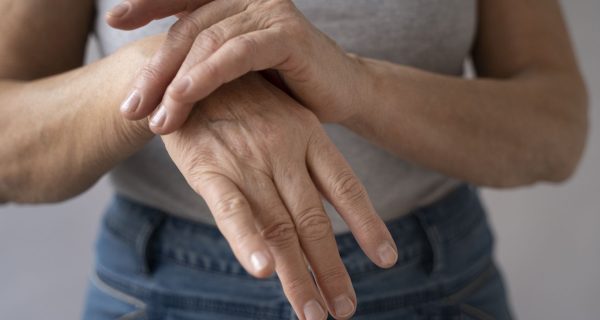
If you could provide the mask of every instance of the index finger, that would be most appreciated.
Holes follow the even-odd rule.
[[[106,15],[106,20],[109,25],[117,29],[130,30],[138,28],[143,26],[154,20],[165,18],[179,13],[192,11],[213,0],[126,0],[111,9]]]

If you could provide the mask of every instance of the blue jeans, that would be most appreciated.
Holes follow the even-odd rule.
[[[90,284],[84,316],[87,320],[121,319],[178,319],[296,319],[276,276],[263,280],[256,279],[247,274],[236,260],[224,238],[214,226],[195,223],[169,215],[117,195],[105,215],[97,244],[96,268]],[[398,247],[399,257],[397,265],[389,270],[379,269],[365,256],[350,233],[336,236],[340,253],[351,277],[358,299],[358,306],[354,319],[511,319],[503,282],[492,258],[493,238],[476,190],[466,184],[434,204],[416,210],[411,214],[387,223]]]

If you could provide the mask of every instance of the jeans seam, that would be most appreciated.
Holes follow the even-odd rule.
[[[157,291],[156,288],[151,293],[146,289],[131,283],[122,283],[119,279],[115,279],[105,271],[97,270],[97,278],[108,287],[125,296],[138,301],[146,306],[143,301],[135,297],[136,292],[140,296],[144,296],[146,300],[151,301],[151,305],[159,305],[165,308],[191,311],[196,310],[203,310],[209,312],[225,313],[233,315],[246,317],[258,315],[265,319],[281,319],[282,307],[257,306],[243,302],[239,303],[233,303],[217,299],[191,296],[187,296],[175,293],[169,293]],[[125,290],[135,292],[132,294],[123,293]]]
[[[496,319],[485,312],[469,304],[463,303],[464,304],[460,304],[460,311],[468,316],[476,318],[478,320],[492,320]]]
[[[145,315],[145,310],[136,310],[122,316],[116,319],[119,320],[134,320],[139,319]]]
[[[133,312],[145,312],[146,307],[146,303],[139,299],[133,296],[113,287],[100,278],[97,272],[94,272],[91,278],[91,282],[102,292],[117,300],[126,303],[138,309]]]

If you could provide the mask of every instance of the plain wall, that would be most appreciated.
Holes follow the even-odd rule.
[[[519,319],[597,319],[600,314],[600,199],[600,132],[592,130],[585,156],[575,177],[563,186],[538,186],[505,191],[484,190],[483,194],[497,235],[497,256],[507,279],[514,308]],[[29,206],[0,206],[0,319],[75,319],[79,318],[92,261],[92,248],[100,215],[110,195],[106,181],[102,180],[94,188],[75,199],[57,205]],[[590,92],[592,129],[600,124],[600,115],[596,107],[600,96],[600,0],[571,0],[562,1]]]

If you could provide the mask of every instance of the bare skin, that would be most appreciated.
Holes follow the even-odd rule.
[[[317,118],[308,110],[257,74],[250,74],[221,88],[200,103],[198,109],[180,130],[162,137],[169,154],[192,188],[205,199],[219,227],[241,264],[255,277],[266,277],[276,270],[286,294],[301,319],[324,319],[329,312],[339,318],[349,317],[356,308],[356,297],[349,277],[339,255],[329,220],[323,209],[321,195],[330,201],[345,220],[365,252],[375,264],[385,268],[393,265],[397,258],[395,245],[387,229],[375,212],[363,186],[325,134]],[[0,199],[4,202],[42,202],[59,201],[79,194],[117,163],[143,146],[153,135],[145,119],[133,122],[125,120],[118,112],[118,103],[123,98],[135,75],[164,42],[164,35],[145,38],[94,64],[73,69],[82,59],[74,59],[58,66],[48,62],[46,70],[33,68],[20,60],[18,48],[37,41],[50,47],[38,46],[38,51],[59,49],[21,27],[25,35],[3,42],[0,51],[14,62],[0,69],[6,79],[0,81],[0,102],[7,117],[0,119],[3,149],[0,155]],[[51,14],[62,16],[62,11],[44,10],[43,14],[35,7],[22,2],[10,8],[26,11],[34,17],[39,13],[52,23]],[[88,24],[85,19],[74,19],[70,28],[78,30]],[[79,48],[85,40],[79,39],[63,45]],[[25,12],[15,18],[28,20]],[[82,6],[81,15],[92,13]],[[310,264],[316,283],[308,270]],[[72,70],[53,75],[60,70]]]
[[[244,57],[257,64],[240,63],[230,54],[239,49],[233,44],[214,46],[214,51],[189,48],[178,52],[181,63],[162,73],[163,65],[149,73],[144,65],[157,66],[156,61],[148,59],[158,47],[155,42],[141,42],[93,65],[66,72],[80,65],[92,8],[90,1],[60,0],[47,8],[35,2],[0,0],[0,9],[11,14],[1,22],[0,32],[13,35],[0,40],[0,95],[4,116],[0,120],[2,150],[0,159],[0,201],[38,202],[55,201],[77,195],[116,163],[139,148],[152,136],[145,118],[157,105],[152,103],[127,117],[140,121],[128,123],[118,116],[117,105],[126,95],[126,87],[139,85],[132,77],[118,77],[124,70],[159,75],[153,84],[164,92],[177,73],[195,72],[192,80],[206,78],[206,70],[212,70],[219,82],[201,90],[202,96],[191,96],[174,89],[166,90],[168,102],[184,106],[154,130],[160,133],[170,132],[181,126],[192,109],[194,99],[204,99],[222,84],[253,70],[276,68],[296,98],[324,121],[339,122],[406,159],[476,184],[503,187],[520,185],[541,181],[562,181],[572,173],[579,159],[586,137],[586,99],[585,92],[556,3],[550,0],[480,1],[480,25],[475,55],[476,68],[483,78],[471,80],[436,75],[411,68],[347,54],[309,25],[284,1],[270,1],[295,24],[289,39],[305,39],[301,44],[265,40],[255,47],[248,45],[248,38],[236,44],[261,50]],[[237,217],[243,219],[269,200],[282,201],[277,212],[299,225],[292,206],[285,199],[267,195],[257,196],[248,191],[244,180],[231,171],[217,179],[212,190],[199,190],[219,216],[219,208],[238,210]],[[302,271],[283,268],[293,285],[299,276],[301,286],[291,285],[286,292],[299,317],[306,318],[306,305],[313,300],[339,318],[348,317],[336,312],[335,299],[342,291],[349,297],[353,308],[356,304],[352,289],[343,285],[347,280],[339,281],[319,294]],[[184,129],[163,139],[181,171],[204,167],[191,160],[187,139],[195,140],[200,133],[219,132]],[[229,241],[242,264],[258,277],[267,274],[270,268],[280,268],[277,251],[269,241],[262,242],[270,250],[266,270],[253,270],[247,242]],[[345,171],[338,178],[337,185],[355,186],[340,193],[359,200],[372,218],[359,183],[340,183],[352,175]],[[280,66],[281,58],[299,45],[308,50],[295,57],[296,64]],[[212,194],[224,182],[228,190],[238,189],[237,198],[228,203],[226,193]],[[211,69],[201,65],[208,60],[198,55],[215,54],[220,48],[228,49],[213,59]],[[310,81],[315,78],[352,80],[349,86],[336,86],[336,81]],[[366,245],[364,250],[379,264],[386,267],[377,258],[376,246]],[[292,246],[299,251],[302,234],[292,234]],[[325,196],[327,184],[311,181]],[[314,124],[314,117],[300,116],[296,120]],[[321,212],[317,205],[296,212]],[[296,250],[296,257],[279,257],[291,264],[301,253]],[[202,124],[203,114],[194,112],[191,117]],[[21,28],[21,21],[33,21],[31,28]],[[283,99],[289,108],[297,110],[299,105]],[[316,66],[310,64],[315,56],[323,57]],[[265,96],[284,98],[266,89]],[[256,231],[260,233],[261,223],[256,219]],[[338,273],[336,279],[345,279],[346,275]],[[189,181],[195,175],[184,172]],[[275,119],[291,119],[280,114]],[[69,7],[69,18],[62,14]],[[271,55],[260,55],[272,48]],[[327,230],[323,242],[330,237]],[[206,83],[196,81],[192,86]]]
[[[130,119],[138,119],[147,115],[162,100],[150,128],[157,133],[166,133],[176,129],[185,119],[193,102],[206,96],[221,84],[253,70],[275,69],[298,100],[315,112],[321,121],[341,123],[402,158],[459,179],[483,186],[514,187],[542,181],[559,182],[568,178],[574,171],[583,151],[587,133],[587,99],[585,87],[577,66],[558,4],[555,0],[535,0],[479,1],[478,34],[474,52],[474,60],[479,79],[471,80],[435,74],[404,66],[345,53],[304,18],[290,0],[188,0],[166,1],[129,0],[124,2],[128,10],[118,17],[109,12],[106,19],[115,27],[135,28],[153,19],[178,13],[183,17],[173,26],[163,47],[134,82],[134,91],[145,97],[136,109],[125,110],[124,115]],[[165,97],[157,97],[162,91]]]
[[[227,91],[216,91],[206,103],[201,103],[181,129],[163,137],[167,150],[189,183],[207,202],[219,227],[242,264],[252,261],[246,257],[254,252],[271,252],[275,259],[275,269],[281,280],[286,295],[301,319],[324,319],[327,310],[337,318],[346,318],[352,315],[357,303],[350,279],[339,256],[331,225],[321,203],[320,193],[334,205],[355,235],[364,252],[380,267],[389,267],[395,263],[397,255],[388,231],[375,212],[364,190],[341,155],[328,138],[316,116],[257,74],[250,74],[225,86]],[[313,272],[318,286],[313,286],[302,252]],[[321,305],[321,311],[314,310]]]

